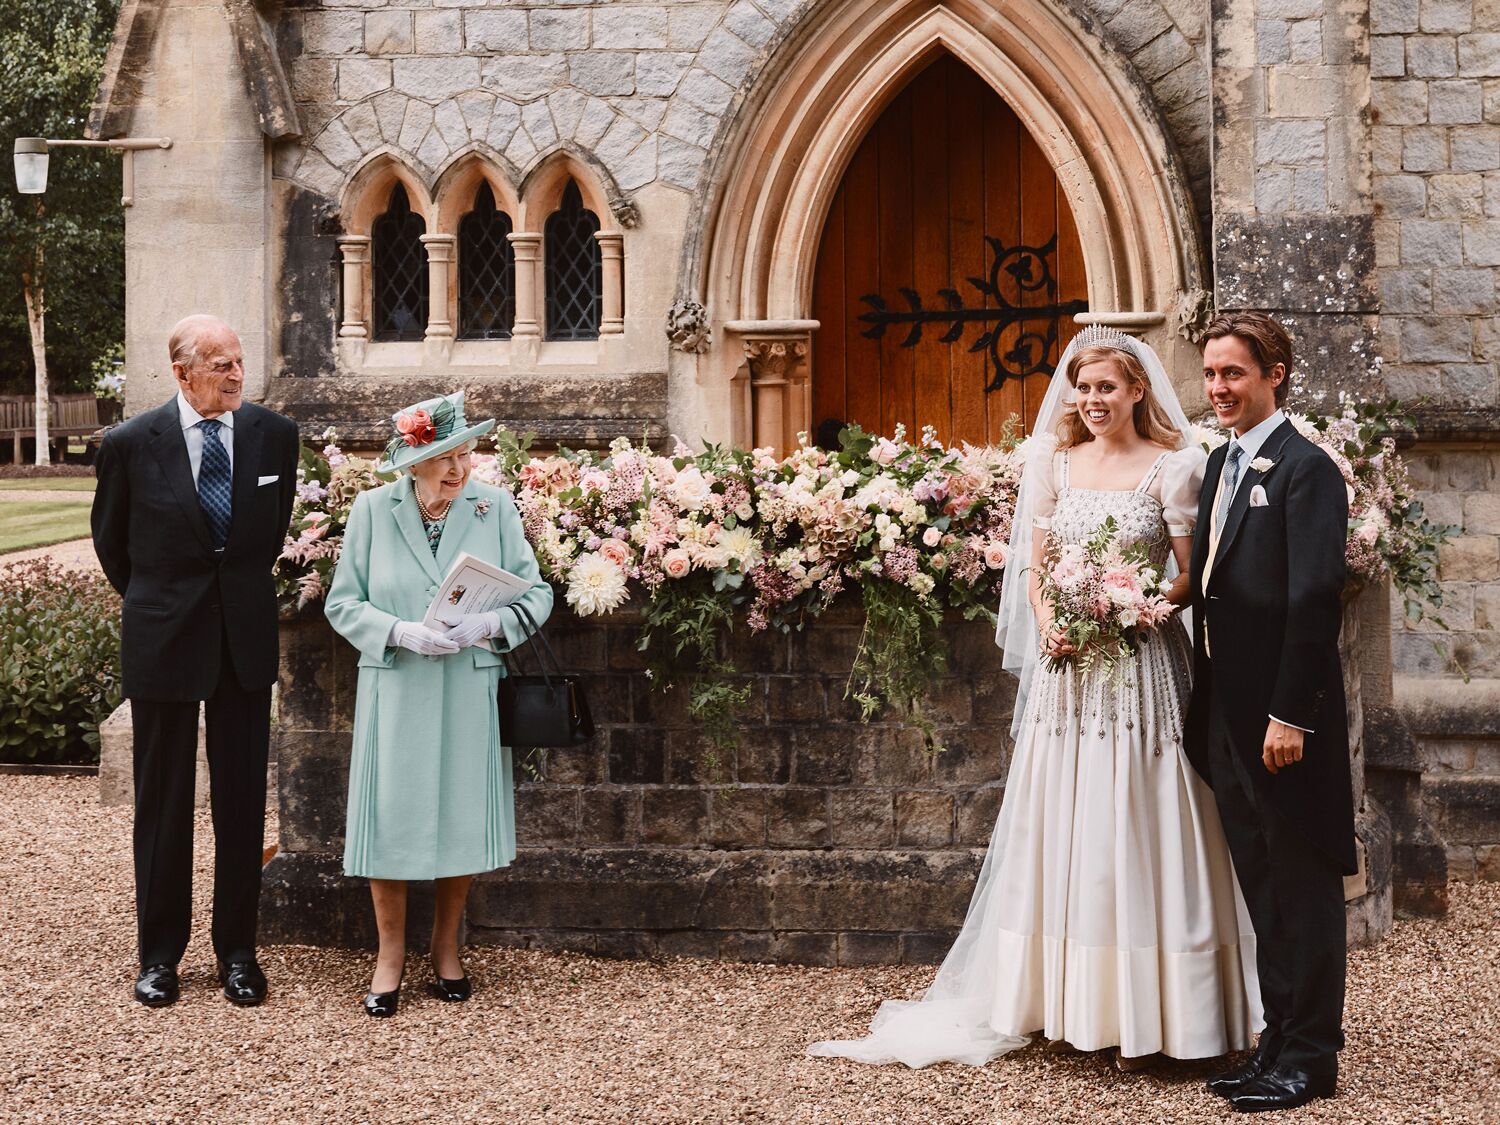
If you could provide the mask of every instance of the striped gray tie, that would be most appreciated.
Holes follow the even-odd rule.
[[[1239,462],[1244,451],[1237,441],[1231,439],[1223,472],[1223,487],[1216,519],[1216,528],[1221,532],[1224,527],[1235,490],[1240,477]]]

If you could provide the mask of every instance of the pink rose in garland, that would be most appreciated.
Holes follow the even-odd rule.
[[[668,578],[677,579],[685,577],[692,568],[692,560],[687,551],[681,548],[675,548],[666,552],[662,557],[661,568]]]
[[[400,433],[405,444],[414,447],[431,443],[436,435],[436,430],[430,414],[425,409],[417,409],[398,416],[395,420],[396,429]]]

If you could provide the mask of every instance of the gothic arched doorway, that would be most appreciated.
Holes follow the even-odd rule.
[[[1009,417],[1033,420],[1061,350],[1077,331],[1071,315],[1087,308],[1088,289],[1082,250],[1069,206],[1047,157],[1009,106],[983,79],[953,56],[943,52],[895,97],[868,131],[845,171],[823,227],[813,286],[812,316],[821,326],[812,338],[812,418],[815,431],[836,419],[887,435],[901,422],[912,437],[930,423],[944,442],[998,440]]]

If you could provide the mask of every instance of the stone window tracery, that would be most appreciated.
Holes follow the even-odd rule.
[[[429,317],[429,272],[422,237],[427,227],[422,217],[412,211],[405,187],[398,182],[392,189],[387,209],[371,226],[372,318],[372,338],[376,341],[421,341],[426,333]]]
[[[458,233],[458,338],[462,340],[495,340],[511,338],[516,314],[516,261],[514,247],[508,237],[514,229],[511,216],[497,209],[493,191],[488,183],[481,183],[470,211],[460,221]]]
[[[545,335],[547,340],[593,340],[599,338],[602,314],[603,262],[597,234],[600,230],[599,217],[585,207],[577,183],[569,180],[558,209],[546,221],[543,234],[545,265]]]

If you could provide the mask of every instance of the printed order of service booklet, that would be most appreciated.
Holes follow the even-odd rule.
[[[452,565],[427,610],[422,622],[428,628],[439,629],[465,615],[482,613],[497,609],[516,600],[530,588],[529,582],[514,573],[483,561],[467,553],[461,553]]]

